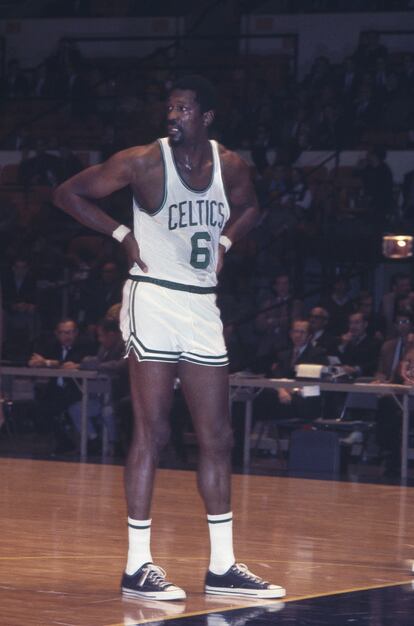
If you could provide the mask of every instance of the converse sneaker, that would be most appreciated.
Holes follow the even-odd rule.
[[[205,593],[210,594],[232,596],[234,595],[261,598],[277,598],[284,597],[286,593],[285,589],[279,586],[271,584],[257,576],[248,570],[247,566],[241,563],[235,563],[225,574],[218,575],[208,571],[205,580]]]
[[[145,598],[155,600],[171,600],[186,599],[186,594],[184,590],[174,585],[166,580],[166,573],[162,568],[151,563],[145,563],[135,574],[129,575],[124,572],[121,582],[121,591],[124,596],[132,597]]]

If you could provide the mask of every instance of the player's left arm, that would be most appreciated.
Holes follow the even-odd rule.
[[[221,155],[223,180],[227,197],[230,205],[230,217],[224,227],[222,234],[229,239],[232,244],[245,236],[258,222],[260,215],[260,211],[257,198],[251,177],[250,169],[247,163],[236,153],[224,150]],[[219,248],[219,255],[216,273],[219,273],[222,267],[226,250],[225,244],[220,243]]]
[[[222,158],[223,168],[223,176],[226,193],[230,204],[230,217],[223,230],[222,234],[229,238],[233,244],[234,243],[245,236],[258,222],[260,215],[260,211],[256,194],[252,181],[250,169],[248,165],[240,156],[233,152],[226,151]]]

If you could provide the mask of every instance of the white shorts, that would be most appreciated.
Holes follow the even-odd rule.
[[[146,276],[142,281],[128,279],[125,284],[120,319],[121,330],[126,346],[126,354],[133,350],[139,361],[177,362],[183,360],[206,366],[224,366],[228,364],[228,357],[223,336],[223,329],[215,293],[194,293],[185,290],[185,285],[173,288],[147,282]],[[164,285],[167,281],[159,281]]]

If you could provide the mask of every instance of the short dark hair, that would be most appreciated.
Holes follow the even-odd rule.
[[[72,318],[68,317],[58,320],[55,326],[55,331],[61,324],[71,323],[73,324],[76,330],[78,330],[78,325],[76,320]]]
[[[214,85],[207,79],[202,76],[194,74],[186,75],[176,80],[172,85],[169,91],[169,96],[173,90],[187,90],[194,91],[202,113],[212,110],[215,110],[217,106],[217,94]]]

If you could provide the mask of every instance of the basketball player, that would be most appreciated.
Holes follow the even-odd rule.
[[[125,482],[128,511],[129,550],[126,568],[121,584],[123,593],[130,596],[169,600],[186,598],[185,591],[167,581],[165,570],[153,564],[150,548],[150,508],[155,472],[161,451],[169,438],[169,414],[173,397],[174,380],[178,375],[192,417],[199,444],[198,486],[206,508],[211,547],[210,565],[205,580],[205,593],[273,598],[285,596],[285,589],[263,580],[235,561],[232,542],[232,516],[230,502],[230,456],[232,437],[229,414],[227,355],[214,292],[225,252],[255,224],[259,213],[247,166],[237,155],[208,139],[208,130],[214,118],[215,94],[213,86],[202,77],[190,76],[177,81],[169,93],[167,108],[168,136],[148,145],[120,151],[103,164],[91,167],[65,182],[55,192],[55,204],[85,225],[121,241],[130,262],[130,275],[124,287],[121,326],[129,361],[134,420],[134,432],[126,465]],[[134,233],[99,209],[95,201],[129,184],[133,193]]]

